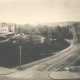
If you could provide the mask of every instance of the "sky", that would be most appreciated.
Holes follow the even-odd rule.
[[[11,23],[24,24],[28,23],[30,24],[45,23],[58,22],[73,21],[80,21],[80,0],[0,0],[0,22],[6,22]]]

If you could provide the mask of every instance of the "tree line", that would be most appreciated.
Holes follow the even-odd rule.
[[[52,26],[52,27],[45,25],[41,26],[43,25],[38,25],[35,27],[34,27],[31,25],[27,24],[23,26],[19,26],[15,25],[15,33],[18,34],[23,33],[27,35],[40,35],[54,39],[57,39],[62,40],[66,38],[67,39],[72,39],[73,37],[72,33],[70,33],[69,28],[69,26],[58,26],[60,25],[56,26]]]

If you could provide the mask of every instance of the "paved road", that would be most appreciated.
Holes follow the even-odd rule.
[[[38,65],[43,63],[43,64],[48,61],[51,60],[56,59],[58,57],[59,59],[60,56],[66,55],[64,53],[75,48],[75,47],[72,43],[71,46],[67,48],[64,50],[57,52],[53,53],[55,52],[51,53],[56,55],[54,55],[49,57],[39,60],[33,62],[23,65],[22,64],[22,68],[26,69],[35,65]],[[15,67],[13,68],[16,69],[19,67],[19,66]],[[62,55],[62,54],[63,54],[64,55]],[[52,64],[51,63],[51,65],[52,65]]]
[[[0,76],[0,80],[51,80],[51,77],[50,79],[49,74],[54,70],[59,70],[63,68],[68,65],[72,65],[71,62],[72,64],[73,60],[75,61],[79,56],[80,58],[79,54],[78,50],[79,51],[78,49],[80,49],[76,47],[78,46],[75,46],[71,49],[70,49],[67,51],[60,53],[61,54],[56,56],[50,57],[48,58],[43,61],[43,60],[35,64],[37,65],[34,65],[34,63],[31,67],[31,65],[29,66],[28,64],[27,68],[28,66],[27,70],[25,67],[27,66],[23,66],[23,68],[26,70],[19,71],[15,73],[6,75],[4,76]]]

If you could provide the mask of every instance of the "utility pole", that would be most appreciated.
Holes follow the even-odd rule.
[[[21,53],[21,44],[20,47],[20,70],[21,68],[21,58],[22,60]]]

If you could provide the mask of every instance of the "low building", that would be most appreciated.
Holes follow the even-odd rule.
[[[0,26],[0,33],[8,33],[9,31],[8,27],[6,26]]]
[[[0,25],[0,36],[3,36],[14,33],[14,26],[11,26],[9,29],[9,26],[5,25]]]
[[[69,26],[69,32],[74,34],[76,31],[74,26]]]

